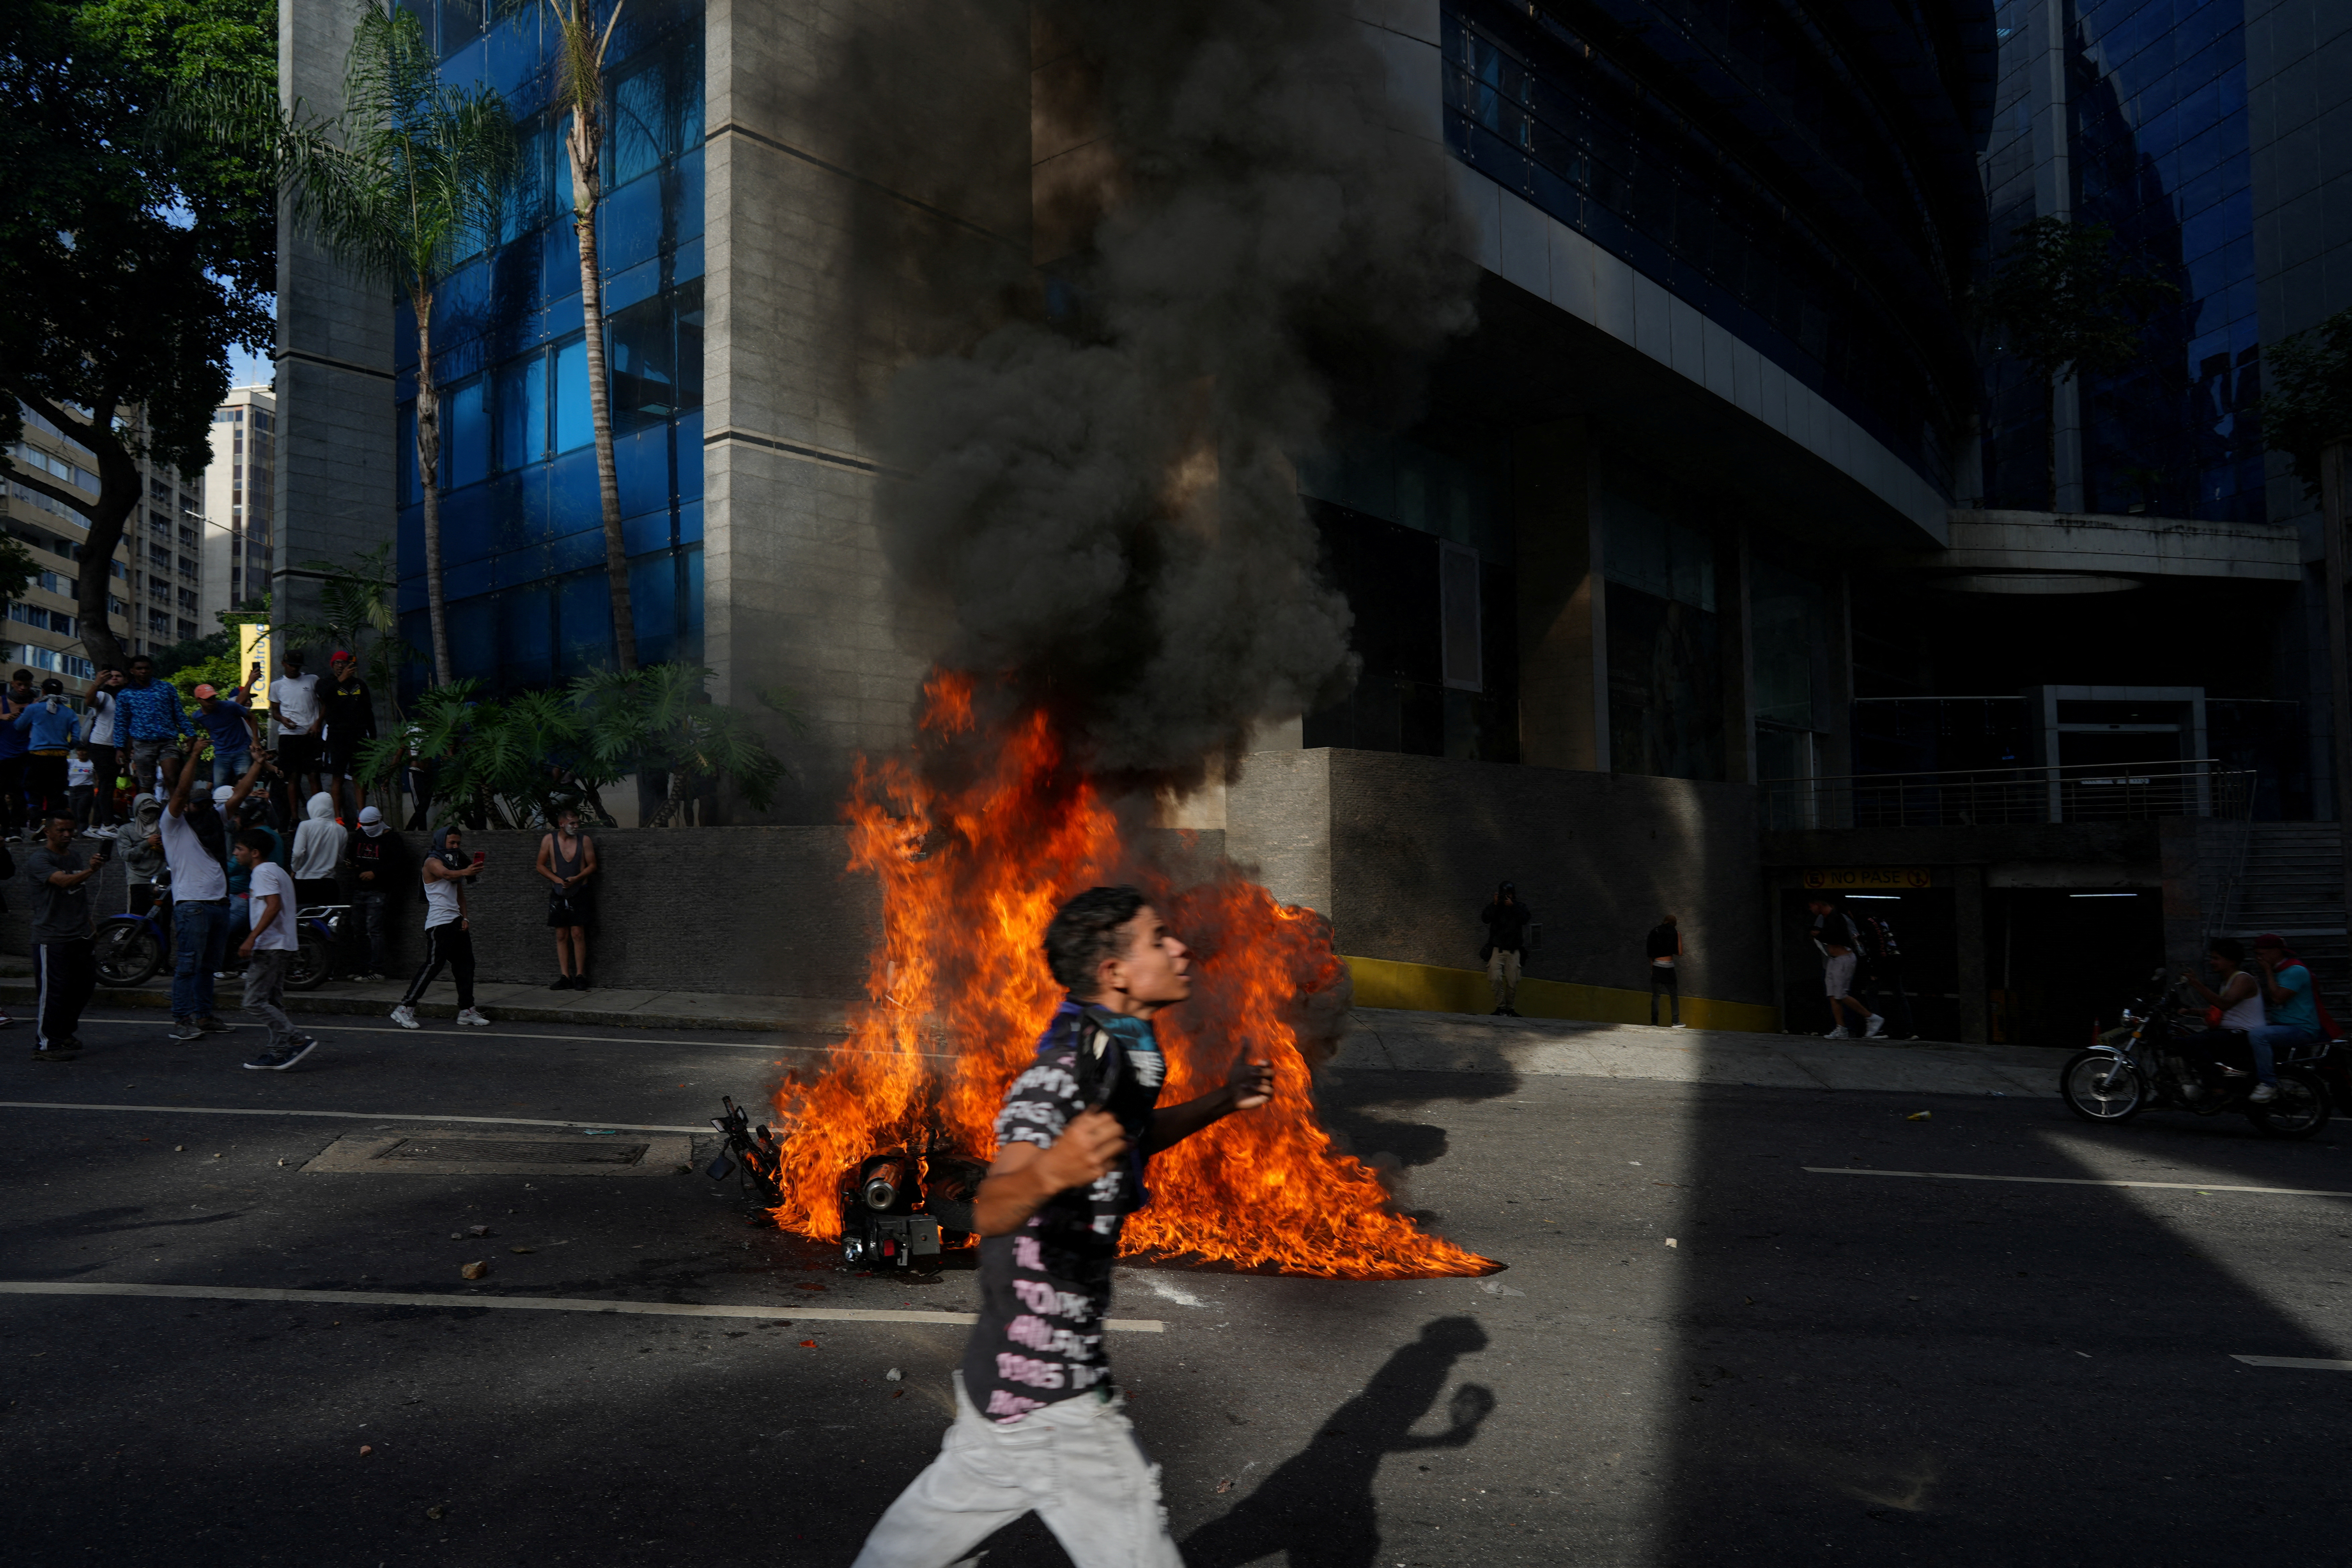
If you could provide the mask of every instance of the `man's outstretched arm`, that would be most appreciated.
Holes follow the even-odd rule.
[[[1037,1210],[1061,1192],[1096,1182],[1117,1163],[1127,1143],[1118,1121],[1106,1111],[1092,1110],[1075,1117],[1049,1147],[1015,1140],[1003,1145],[974,1196],[974,1225],[982,1237],[1003,1236],[1022,1227]]]
[[[1156,1110],[1141,1145],[1146,1156],[1171,1146],[1234,1111],[1250,1110],[1267,1103],[1274,1094],[1273,1075],[1269,1062],[1244,1060],[1236,1064],[1224,1087],[1181,1104]]]

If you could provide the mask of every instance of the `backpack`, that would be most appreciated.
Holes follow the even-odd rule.
[[[1869,915],[1850,916],[1859,945],[1856,950],[1860,956],[1868,960],[1877,960],[1897,955],[1899,948],[1888,922],[1877,917]]]

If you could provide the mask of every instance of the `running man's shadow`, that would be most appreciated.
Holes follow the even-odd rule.
[[[1490,1389],[1465,1384],[1449,1402],[1450,1429],[1435,1436],[1414,1436],[1409,1429],[1433,1407],[1458,1357],[1485,1349],[1488,1338],[1473,1318],[1451,1317],[1430,1321],[1417,1341],[1399,1350],[1357,1395],[1330,1415],[1306,1449],[1279,1467],[1251,1495],[1222,1518],[1199,1528],[1181,1544],[1182,1558],[1194,1568],[1234,1568],[1284,1551],[1290,1568],[1372,1568],[1381,1542],[1371,1488],[1385,1455],[1468,1445],[1497,1402]]]

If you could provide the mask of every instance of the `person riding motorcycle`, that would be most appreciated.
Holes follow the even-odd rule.
[[[2289,952],[2280,935],[2266,933],[2252,938],[2251,972],[2256,979],[2265,1005],[2266,1023],[2248,1032],[2257,1072],[2274,1081],[2274,1061],[2278,1052],[2317,1043],[2325,1037],[2310,970]]]
[[[2206,963],[2220,983],[2219,989],[2206,985],[2191,973],[2182,973],[2181,982],[2221,1015],[2212,1027],[2182,1042],[2183,1049],[2197,1048],[2226,1075],[2242,1076],[2242,1071],[2222,1061],[2221,1052],[2235,1054],[2231,1035],[2243,1033],[2252,1044],[2255,1034],[2266,1026],[2263,988],[2245,968],[2245,946],[2232,938],[2215,938],[2209,946]],[[2274,1052],[2265,1045],[2254,1045],[2253,1058],[2257,1086],[2249,1097],[2252,1103],[2269,1103],[2278,1095]],[[2192,1080],[2183,1084],[2183,1092],[2193,1099],[2202,1087]]]

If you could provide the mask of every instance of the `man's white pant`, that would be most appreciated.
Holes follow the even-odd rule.
[[[942,1568],[962,1557],[989,1534],[1034,1510],[1048,1526],[1077,1568],[1181,1568],[1181,1559],[1169,1536],[1159,1489],[1159,1468],[1144,1457],[1118,1400],[1087,1394],[1055,1402],[1003,1426],[982,1418],[965,1394],[960,1373],[956,1379],[957,1414],[937,1458],[892,1504],[866,1539],[853,1568]]]

